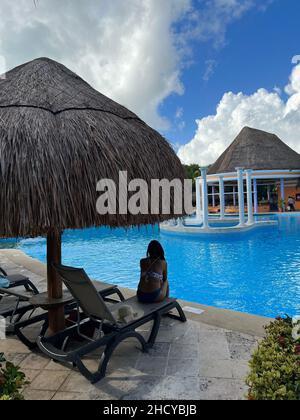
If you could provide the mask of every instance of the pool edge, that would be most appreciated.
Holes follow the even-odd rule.
[[[230,310],[218,308],[178,299],[184,308],[187,306],[204,311],[201,315],[195,314],[188,312],[186,314],[188,319],[214,327],[220,328],[258,337],[263,337],[265,333],[264,327],[274,319]],[[15,249],[0,250],[0,254],[8,258],[11,262],[45,278],[46,283],[46,265],[39,261],[29,256],[22,251]],[[120,288],[127,299],[135,295],[135,290],[124,288]]]

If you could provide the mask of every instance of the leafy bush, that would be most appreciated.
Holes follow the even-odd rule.
[[[249,387],[249,400],[300,400],[300,340],[293,339],[293,331],[295,331],[295,326],[291,318],[288,317],[284,319],[280,318],[266,327],[266,337],[255,352],[250,362],[251,372],[246,380]]]
[[[23,400],[24,398],[22,394],[23,388],[27,383],[26,378],[24,373],[20,371],[20,368],[11,363],[6,361],[3,354],[0,352],[0,400]]]

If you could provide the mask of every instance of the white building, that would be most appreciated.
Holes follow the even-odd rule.
[[[245,127],[230,146],[210,168],[201,168],[201,176],[196,181],[197,213],[197,219],[203,223],[203,228],[209,228],[209,209],[214,209],[219,213],[220,219],[224,219],[227,213],[239,213],[240,226],[250,225],[254,223],[254,213],[274,211],[280,211],[287,208],[289,196],[295,199],[295,209],[300,211],[300,155],[289,147],[275,135],[263,131]]]

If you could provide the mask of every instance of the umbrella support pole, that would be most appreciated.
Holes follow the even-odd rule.
[[[55,270],[52,263],[61,264],[61,232],[50,230],[47,235],[47,273],[48,295],[50,299],[62,299],[63,293],[62,282]],[[49,318],[49,335],[53,335],[65,329],[65,324],[64,307],[60,305],[57,307],[50,310],[48,314]]]

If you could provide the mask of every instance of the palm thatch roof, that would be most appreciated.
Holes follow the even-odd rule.
[[[40,58],[15,68],[6,74],[6,79],[0,81],[0,237],[21,236],[36,236],[46,233],[52,229],[81,228],[104,225],[113,227],[152,224],[168,219],[175,215],[132,215],[101,216],[96,213],[96,202],[99,195],[96,190],[97,181],[106,178],[111,179],[118,183],[119,171],[128,171],[128,180],[139,178],[145,180],[150,187],[151,179],[184,179],[184,170],[179,160],[167,141],[132,112],[101,94],[79,77],[64,66],[47,58]]]
[[[242,167],[246,169],[261,170],[291,170],[300,169],[300,155],[293,150],[275,135],[256,129],[245,127],[226,151],[221,156],[209,169],[209,174],[228,173],[235,172],[237,167]]]

